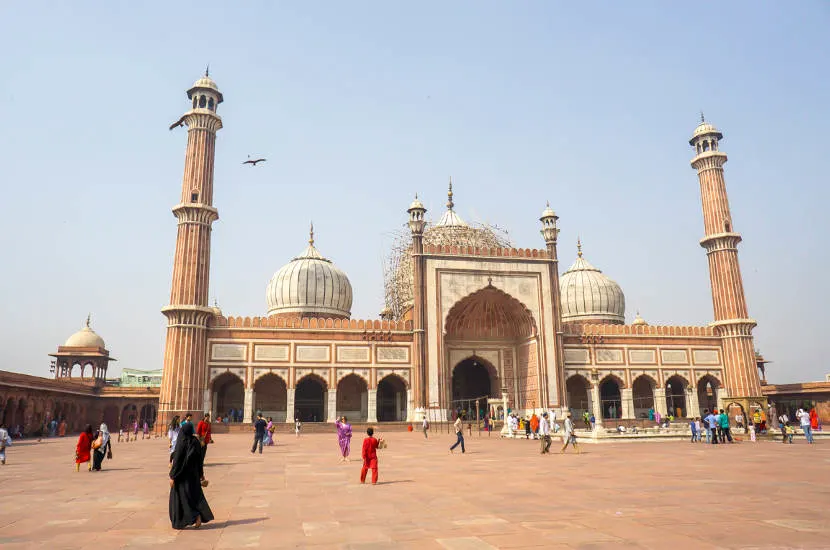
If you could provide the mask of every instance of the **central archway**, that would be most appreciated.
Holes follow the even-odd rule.
[[[666,406],[668,413],[678,418],[683,418],[687,417],[687,408],[685,391],[687,383],[680,375],[672,375],[666,382],[665,392],[666,396]]]
[[[493,377],[490,370],[494,371],[493,367],[479,358],[471,357],[464,360],[457,364],[453,370],[451,383],[452,409],[456,415],[463,411],[470,418],[476,418],[476,406],[475,402],[478,398],[478,417],[483,417],[487,410],[487,398],[494,396]]]
[[[295,391],[295,419],[299,419],[303,422],[326,422],[326,408],[327,386],[324,380],[314,375],[309,375],[304,377],[297,383]]]

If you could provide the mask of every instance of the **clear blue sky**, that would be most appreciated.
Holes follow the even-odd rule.
[[[574,259],[577,234],[582,236],[586,257],[620,283],[626,295],[629,321],[638,309],[651,324],[706,324],[712,317],[699,191],[687,141],[702,110],[725,133],[726,174],[736,230],[743,234],[740,256],[751,315],[759,321],[755,343],[771,361],[771,381],[821,380],[830,368],[823,360],[828,301],[827,202],[830,3],[755,3],[604,2],[586,8],[583,3],[466,1],[452,2],[268,2],[237,4],[204,1],[196,3],[5,3],[0,9],[0,263],[2,369],[48,375],[49,353],[81,326],[88,312],[120,366],[149,369],[161,367],[166,322],[158,310],[168,302],[176,228],[170,209],[179,199],[186,134],[166,130],[188,107],[185,91],[208,64],[227,101],[219,108],[225,124],[217,143],[215,203],[222,219],[214,225],[211,288],[226,313],[254,316],[265,313],[265,286],[272,274],[304,248],[309,220],[315,221],[318,248],[348,274],[354,288],[354,318],[375,317],[382,306],[382,258],[416,191],[436,219],[444,209],[447,176],[454,176],[457,209],[463,217],[507,227],[516,246],[543,247],[537,219],[547,199],[560,216],[563,269]],[[248,153],[269,157],[255,170],[239,165]]]

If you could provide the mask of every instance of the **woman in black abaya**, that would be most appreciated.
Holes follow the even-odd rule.
[[[204,479],[203,466],[200,441],[194,435],[194,428],[192,423],[186,423],[182,426],[174,451],[169,475],[170,480],[169,515],[173,529],[183,529],[191,524],[198,529],[202,524],[211,521],[214,517],[205,498],[202,488],[202,483]]]

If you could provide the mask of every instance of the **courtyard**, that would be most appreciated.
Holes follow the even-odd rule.
[[[167,444],[163,438],[113,444],[114,460],[104,462],[104,472],[73,471],[75,437],[21,442],[8,449],[8,464],[0,468],[0,546],[5,549],[120,548],[416,548],[420,549],[561,548],[653,548],[657,549],[772,548],[830,548],[830,445],[784,444],[769,441],[712,446],[679,442],[583,445],[583,454],[558,455],[559,439],[554,439],[554,455],[540,456],[538,442],[468,436],[466,454],[447,452],[455,436],[435,432],[426,441],[420,433],[393,432],[385,435],[390,447],[380,452],[380,483],[376,486],[358,484],[361,434],[354,434],[352,463],[338,464],[338,448],[334,434],[283,435],[261,455],[250,454],[251,437],[246,434],[218,435],[207,456],[206,473],[211,485],[204,491],[217,519],[198,530],[172,531],[168,518]]]

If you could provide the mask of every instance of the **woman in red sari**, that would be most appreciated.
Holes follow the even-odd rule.
[[[812,407],[809,413],[810,421],[812,430],[817,430],[819,429],[819,425],[817,412],[815,407]]]
[[[76,446],[75,459],[75,465],[76,471],[79,471],[80,465],[85,462],[88,463],[90,472],[92,469],[91,454],[92,440],[93,434],[91,425],[87,424],[84,430],[80,435]]]

